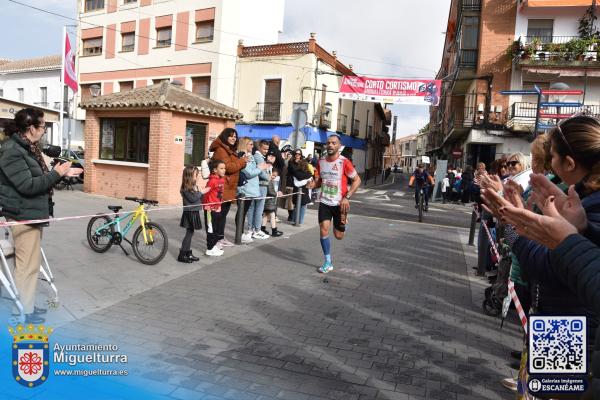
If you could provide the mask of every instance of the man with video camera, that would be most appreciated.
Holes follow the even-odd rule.
[[[32,108],[25,108],[16,113],[14,119],[4,126],[4,132],[8,138],[0,149],[0,203],[3,208],[3,214],[8,220],[23,221],[48,218],[53,215],[52,188],[63,176],[70,177],[82,173],[81,169],[71,168],[71,162],[58,163],[51,172],[44,160],[38,143],[47,130],[43,111]],[[41,247],[42,227],[48,224],[19,224],[11,227],[15,249],[15,282],[21,298],[27,323],[37,324],[45,322],[40,315],[47,311],[34,306],[38,275],[41,262]]]

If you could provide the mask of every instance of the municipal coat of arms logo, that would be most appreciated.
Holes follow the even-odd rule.
[[[49,361],[50,363],[48,337],[52,334],[53,330],[42,325],[22,325],[20,324],[15,327],[9,327],[9,332],[13,336],[12,351],[12,370],[14,379],[19,383],[24,386],[32,388],[40,385],[46,381],[49,375]]]

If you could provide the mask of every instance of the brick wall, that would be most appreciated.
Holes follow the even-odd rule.
[[[171,159],[173,143],[175,134],[171,128],[172,114],[170,111],[160,110],[151,110],[150,115],[149,154],[148,158],[150,166],[148,172],[147,195],[149,199],[156,200],[160,203],[170,204],[176,202],[172,200],[180,195],[174,196],[171,192],[171,182],[175,174],[172,168],[174,166]]]
[[[143,198],[147,197],[147,190],[148,168],[138,167],[130,167],[118,165],[102,164],[94,164],[95,174],[95,185],[96,189],[94,193],[117,198],[124,198],[128,196],[133,196]]]
[[[482,0],[481,27],[479,41],[478,75],[493,75],[493,84],[491,105],[502,105],[504,112],[508,107],[508,96],[502,96],[498,91],[510,89],[511,70],[512,66],[510,58],[506,53],[508,46],[514,42],[517,6],[515,0]],[[485,93],[487,89],[486,81],[478,81],[477,93]]]
[[[86,151],[85,155],[86,163],[84,190],[89,193],[95,193],[118,198],[129,196],[143,197],[158,201],[162,204],[181,204],[181,197],[179,191],[184,160],[186,124],[188,121],[208,124],[205,146],[207,150],[210,141],[226,127],[235,127],[235,122],[192,114],[174,113],[164,110],[153,110],[145,112],[135,111],[99,111],[88,110],[86,114],[85,137]],[[148,167],[133,167],[125,165],[95,163],[91,161],[99,159],[100,135],[100,118],[150,118]],[[175,141],[176,137],[181,137],[182,141]]]
[[[88,110],[86,113],[86,118],[84,130],[84,135],[85,151],[84,155],[86,168],[85,167],[84,180],[84,191],[90,193],[95,193],[97,188],[95,183],[96,177],[94,167],[92,161],[93,159],[97,159],[99,155],[100,133],[99,119],[93,110]]]

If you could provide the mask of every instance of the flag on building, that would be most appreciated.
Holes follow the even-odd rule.
[[[75,49],[71,47],[68,35],[68,33],[65,37],[65,45],[64,60],[63,83],[67,85],[75,92],[79,91],[78,90],[77,78],[75,70]]]

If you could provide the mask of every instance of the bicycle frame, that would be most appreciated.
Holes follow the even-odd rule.
[[[122,238],[124,238],[139,218],[145,244],[147,244],[153,240],[152,233],[147,230],[146,223],[148,219],[144,204],[140,204],[134,211],[126,212],[121,216],[117,214],[112,221],[96,229],[95,233],[99,234],[101,230],[108,229],[111,225],[115,225],[115,231],[121,234]],[[129,218],[132,218],[127,223],[123,229],[121,229],[121,223]]]

